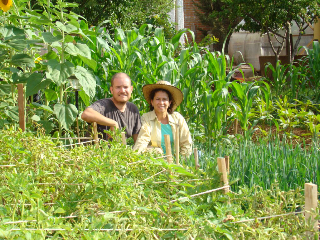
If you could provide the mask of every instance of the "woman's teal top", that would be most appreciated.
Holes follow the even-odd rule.
[[[173,135],[172,130],[170,124],[162,124],[161,122],[161,146],[164,152],[165,155],[166,153],[166,149],[165,144],[164,135],[168,135],[170,136],[170,140],[172,152],[173,154]]]

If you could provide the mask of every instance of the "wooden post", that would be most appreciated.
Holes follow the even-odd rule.
[[[235,136],[238,132],[238,119],[235,119],[234,126],[234,134]]]
[[[97,145],[99,145],[98,133],[97,128],[97,123],[95,122],[92,123],[93,127],[93,135],[94,143]]]
[[[25,102],[24,95],[24,88],[23,84],[19,83],[21,84],[17,84],[18,90],[18,103],[19,121],[19,127],[23,130],[21,131],[25,131],[25,111],[24,104],[25,106],[24,100]]]
[[[170,140],[170,136],[166,134],[164,136],[166,151],[166,155],[171,155],[167,157],[167,161],[170,163],[172,163],[173,162],[172,153]]]
[[[317,185],[310,183],[305,183],[305,217],[306,221],[314,221],[315,216],[311,213],[309,212],[313,210],[314,212],[317,208]],[[314,229],[317,233],[319,231],[318,226],[318,221],[315,221],[314,225]]]
[[[226,168],[225,158],[219,157],[217,158],[218,168],[219,172],[223,175],[221,175],[221,179],[222,181],[224,186],[228,185],[229,184],[228,181],[227,173]],[[228,193],[229,192],[229,188],[225,188],[224,191],[226,193]]]
[[[175,137],[175,152],[176,160],[176,164],[179,165],[179,143],[180,145],[179,138],[179,126],[177,126]]]
[[[225,156],[226,170],[228,174],[230,173],[229,164],[229,156]]]
[[[196,171],[199,167],[198,158],[198,149],[196,148],[194,148],[194,155],[195,165]]]
[[[125,147],[126,145],[126,133],[125,132],[121,132],[122,139],[122,143]]]

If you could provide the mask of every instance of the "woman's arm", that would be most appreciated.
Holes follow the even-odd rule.
[[[185,120],[181,114],[178,114],[179,133],[179,143],[180,151],[181,155],[186,156],[190,156],[192,152],[192,140],[190,132],[187,124]]]
[[[133,148],[134,151],[138,150],[138,153],[144,152],[147,148],[148,145],[151,140],[151,135],[150,126],[147,122],[143,122],[142,126],[138,135],[137,139]]]

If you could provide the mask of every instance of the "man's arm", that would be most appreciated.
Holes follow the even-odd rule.
[[[81,118],[85,121],[89,123],[96,122],[100,125],[108,126],[112,129],[110,130],[114,130],[114,126],[115,128],[119,128],[118,123],[112,119],[106,117],[101,114],[93,109],[89,107],[85,109],[81,116]]]

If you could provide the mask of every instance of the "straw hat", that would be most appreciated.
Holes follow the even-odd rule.
[[[173,111],[180,105],[183,99],[183,94],[181,90],[171,85],[169,82],[165,81],[158,81],[157,83],[153,84],[148,84],[143,86],[143,93],[145,98],[147,102],[151,105],[151,100],[150,95],[153,89],[162,89],[166,90],[171,93],[172,99],[172,107]]]

